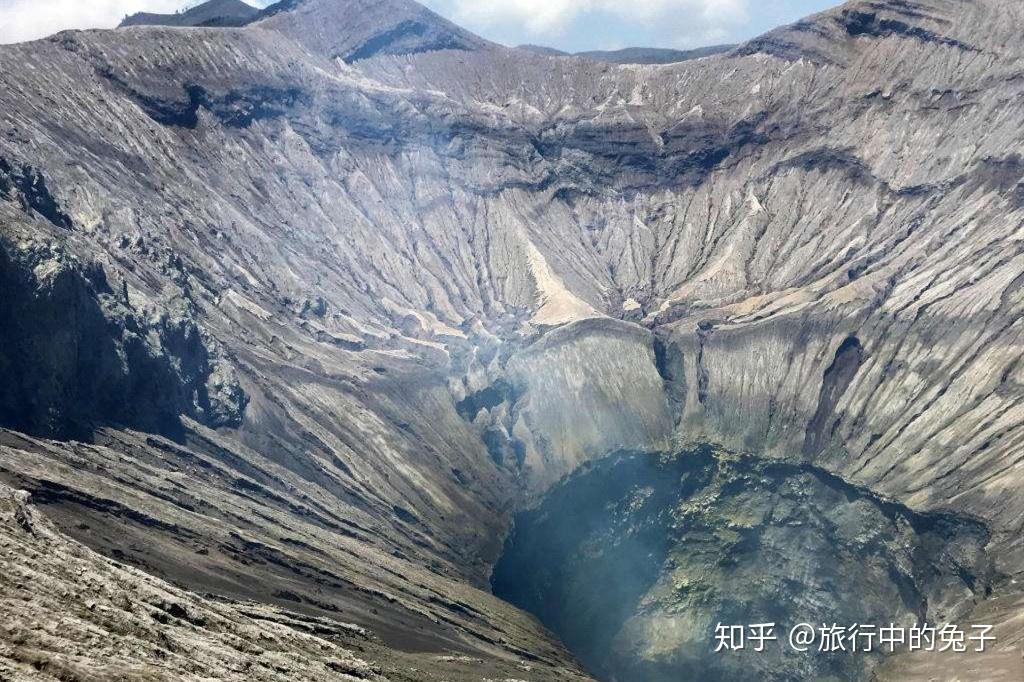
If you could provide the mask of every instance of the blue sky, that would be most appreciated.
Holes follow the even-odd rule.
[[[595,49],[615,49],[632,46],[688,48],[714,44],[741,42],[777,27],[840,4],[840,0],[425,0],[424,4],[459,24],[495,41],[510,45],[527,43],[542,44],[573,52]]]
[[[569,51],[644,46],[687,48],[710,44],[739,42],[809,14],[838,4],[838,0],[424,0],[433,10],[488,38],[509,45],[528,43],[543,44]],[[62,29],[114,27],[126,14],[142,11],[170,12],[198,2],[182,0],[0,0],[0,44],[44,37]],[[270,0],[249,0],[251,4],[266,5]]]

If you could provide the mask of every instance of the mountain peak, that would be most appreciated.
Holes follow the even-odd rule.
[[[1004,0],[981,0],[972,4],[950,0],[920,0],[916,2],[901,0],[853,0],[787,26],[780,27],[737,48],[737,54],[767,53],[786,59],[806,58],[818,62],[845,62],[852,47],[859,42],[895,39],[970,52],[983,51],[980,44],[994,40],[992,16],[1008,17],[1010,13],[1020,13],[1020,8]]]
[[[314,53],[351,62],[378,56],[412,54],[441,50],[459,50],[472,51],[493,46],[488,41],[458,26],[425,7],[411,0],[283,0],[265,9],[258,25],[283,33],[303,44]]]
[[[164,14],[141,12],[127,17],[121,22],[120,27],[147,25],[191,27],[226,27],[243,26],[260,16],[260,11],[240,0],[210,0],[182,12],[171,14]]]

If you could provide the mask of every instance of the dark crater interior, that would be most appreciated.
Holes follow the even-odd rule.
[[[613,682],[865,680],[879,655],[796,653],[785,643],[789,628],[800,623],[903,625],[952,622],[992,588],[993,568],[984,550],[990,535],[982,523],[946,514],[919,514],[808,465],[773,462],[704,448],[673,454],[620,454],[586,468],[561,483],[534,509],[520,514],[492,579],[495,594],[529,611],[556,633],[598,679]],[[714,653],[717,623],[733,625],[774,622],[780,639],[761,652]]]

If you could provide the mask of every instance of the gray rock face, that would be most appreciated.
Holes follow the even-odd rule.
[[[521,476],[531,492],[541,493],[589,459],[600,457],[617,450],[671,442],[672,426],[661,377],[657,373],[649,335],[631,325],[595,319],[553,331],[510,360],[508,369],[519,395],[506,422],[508,432],[523,448],[524,460],[521,466]]]
[[[0,370],[5,378],[0,394],[4,426],[36,435],[55,437],[84,436],[99,422],[162,433],[179,433],[181,416],[188,416],[210,427],[239,426],[247,400],[232,367],[221,357],[219,344],[200,330],[186,305],[177,306],[177,310],[134,310],[125,283],[117,292],[101,266],[81,264],[58,245],[38,240],[0,249],[0,284],[6,294],[0,304]]]
[[[513,514],[579,466],[622,448],[653,452],[701,442],[823,471],[922,513],[950,511],[979,518],[992,532],[987,554],[1011,581],[1024,570],[1019,483],[1024,429],[1022,187],[1021,48],[1024,8],[1007,0],[848,3],[723,55],[667,66],[622,66],[528,54],[487,44],[411,3],[287,2],[245,28],[137,28],[73,33],[0,49],[1,350],[0,476],[33,493],[60,528],[92,547],[198,591],[279,604],[315,617],[341,617],[371,629],[390,647],[519,666],[529,654],[531,679],[572,679],[578,668],[534,621],[485,592]],[[1023,632],[1011,582],[997,584],[991,602],[1007,652],[991,669],[1012,676]],[[897,680],[932,674],[911,660],[899,663]]]

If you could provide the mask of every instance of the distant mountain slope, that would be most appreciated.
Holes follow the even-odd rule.
[[[634,47],[606,51],[599,50],[571,53],[544,46],[528,44],[518,46],[516,49],[543,56],[557,57],[562,56],[574,56],[605,63],[624,64],[665,64],[678,63],[724,53],[736,47],[731,45],[717,45],[688,50],[680,50],[664,48]]]
[[[688,61],[726,52],[734,47],[727,45],[717,45],[688,50],[636,47],[610,51],[590,51],[577,53],[577,56],[603,62],[625,64],[664,64]]]
[[[471,51],[495,46],[482,38],[454,24],[412,0],[283,0],[265,9],[259,24],[289,36],[320,55],[352,62],[382,55],[403,55],[442,50]]]
[[[986,24],[999,0],[966,3],[962,0],[931,0],[927,2],[908,2],[904,0],[867,0],[856,2],[848,2],[839,7],[816,14],[789,25],[778,28],[737,47],[736,54],[742,56],[760,53],[787,60],[805,59],[820,64],[843,64],[860,55],[853,47],[858,40],[877,41],[891,39],[920,46],[944,47],[966,55],[984,53],[980,42],[992,43],[994,36],[985,34]],[[1007,20],[1012,21],[1013,17],[1007,13]]]
[[[243,26],[261,15],[259,10],[239,0],[210,0],[183,12],[172,14],[163,14],[142,12],[126,17],[120,25],[122,27],[146,25],[157,26],[204,27],[220,27]]]
[[[547,46],[531,44],[523,44],[517,46],[515,49],[538,55],[545,56],[557,57],[574,56],[573,53],[568,52]]]

